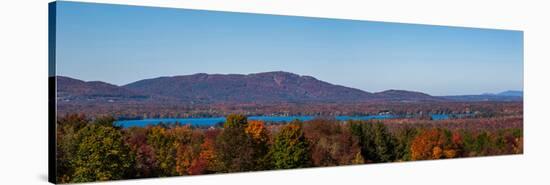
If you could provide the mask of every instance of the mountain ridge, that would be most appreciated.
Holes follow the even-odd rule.
[[[207,102],[232,102],[230,101],[243,102],[249,101],[258,102],[327,102],[350,101],[361,101],[374,98],[373,94],[357,89],[332,84],[322,81],[310,76],[303,76],[292,73],[278,71],[273,72],[253,73],[247,75],[241,74],[211,74],[199,73],[191,75],[184,75],[168,77],[163,77],[141,80],[122,86],[133,91],[149,94],[156,94],[178,98],[183,100]]]
[[[119,86],[100,81],[84,81],[68,77],[62,76],[56,76],[57,92],[58,97],[69,99],[82,99],[105,98],[147,98],[147,95],[142,94],[134,92],[130,90],[124,88],[120,88]]]
[[[486,93],[475,95],[460,95],[444,96],[440,96],[442,97],[450,100],[457,101],[523,101],[523,91],[515,90],[509,90],[498,93]]]
[[[56,76],[58,87],[58,98],[69,101],[74,100],[107,99],[116,99],[120,101],[146,101],[160,102],[168,100],[183,103],[201,103],[205,104],[218,103],[283,103],[287,102],[302,103],[333,103],[395,101],[402,102],[441,101],[488,100],[474,96],[432,96],[425,93],[412,91],[391,89],[373,93],[350,87],[334,84],[320,80],[312,76],[302,75],[281,71],[266,72],[245,74],[213,74],[199,73],[188,75],[165,76],[140,80],[119,86],[99,81],[84,81],[62,76]],[[500,98],[501,96],[495,95],[491,100]],[[507,99],[516,99],[512,97]]]

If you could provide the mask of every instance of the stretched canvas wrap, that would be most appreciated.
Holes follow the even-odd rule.
[[[517,31],[289,16],[73,2],[54,2],[49,4],[50,98],[49,142],[50,182],[65,183],[180,176],[381,163],[518,154],[523,154],[523,31]]]

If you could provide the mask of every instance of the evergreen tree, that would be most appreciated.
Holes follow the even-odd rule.
[[[395,160],[395,140],[394,138],[383,123],[378,123],[359,121],[350,121],[350,128],[353,135],[359,139],[359,144],[361,148],[361,153],[363,157],[366,162],[372,162],[376,163],[383,162],[390,162]]]
[[[300,126],[292,124],[284,126],[275,138],[271,150],[274,166],[277,169],[286,169],[295,168],[310,167],[310,158],[309,145],[304,135]]]

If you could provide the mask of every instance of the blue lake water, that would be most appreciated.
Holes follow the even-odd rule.
[[[166,118],[152,119],[130,120],[125,120],[117,121],[114,123],[123,127],[130,127],[134,126],[143,127],[149,125],[155,125],[161,123],[174,123],[189,124],[193,126],[213,126],[219,123],[225,122],[225,117],[214,117],[210,118]],[[290,122],[294,120],[307,121],[311,120],[315,118],[314,116],[250,116],[247,120],[260,120],[266,122]],[[372,115],[370,116],[336,116],[335,119],[340,121],[355,120],[365,120],[380,119],[384,119],[397,118],[393,115]]]
[[[472,113],[467,113],[463,114],[432,114],[431,117],[432,120],[447,120],[453,118],[461,118],[472,117],[475,115]]]
[[[155,125],[161,123],[167,123],[165,124],[174,123],[189,124],[193,126],[214,126],[217,124],[225,122],[225,117],[213,117],[209,118],[164,118],[152,119],[130,120],[125,120],[117,121],[114,123],[123,127],[130,127],[134,126],[143,127],[149,125]],[[290,122],[294,120],[307,121],[311,120],[315,118],[314,116],[250,116],[247,120],[258,120],[266,122]],[[340,121],[357,120],[389,119],[394,118],[399,118],[399,116],[391,115],[373,115],[369,116],[336,116],[335,119]],[[432,120],[445,120],[453,118],[459,118],[470,117],[474,114],[432,114],[431,117]]]
[[[450,118],[450,116],[446,114],[432,114],[431,117],[432,120],[446,120]]]

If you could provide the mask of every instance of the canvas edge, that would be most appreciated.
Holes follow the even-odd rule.
[[[57,182],[57,169],[56,156],[56,93],[56,82],[55,78],[56,74],[56,28],[57,2],[52,2],[48,3],[48,182],[56,184]]]

